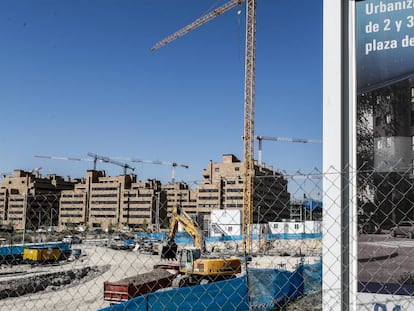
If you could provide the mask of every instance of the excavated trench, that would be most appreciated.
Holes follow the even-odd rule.
[[[88,281],[96,277],[109,270],[110,265],[105,265],[103,266],[90,266],[72,270],[49,273],[27,277],[20,277],[15,279],[4,281],[0,281],[0,300],[3,299],[13,297],[17,297],[28,294],[44,291],[54,291],[72,286],[78,285],[79,283]]]

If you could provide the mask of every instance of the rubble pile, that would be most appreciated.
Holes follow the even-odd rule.
[[[109,269],[109,266],[95,266],[83,267],[83,268],[37,275],[28,277],[17,278],[12,280],[4,281],[0,282],[0,299],[3,299],[11,297],[20,297],[20,296],[41,291],[57,290],[67,286],[78,285],[81,281],[83,282],[87,281],[105,272]]]

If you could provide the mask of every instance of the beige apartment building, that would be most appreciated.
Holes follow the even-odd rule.
[[[62,177],[52,174],[42,177],[39,172],[28,172],[21,170],[15,170],[11,176],[3,176],[3,180],[0,184],[0,222],[7,224],[11,224],[15,230],[35,230],[45,227],[56,226],[58,222],[59,203],[59,199],[61,191],[67,189],[73,189],[75,181],[69,180],[64,180]]]
[[[213,163],[211,160],[201,174],[203,178],[200,184],[194,185],[193,189],[186,183],[178,183],[165,185],[161,186],[168,196],[167,204],[169,216],[173,206],[180,206],[184,210],[205,229],[207,230],[212,210],[223,209],[241,210],[243,206],[243,163],[235,156],[231,154],[226,154],[222,156],[222,162]],[[255,164],[255,171],[254,194],[253,218],[255,223],[260,222],[278,221],[290,218],[290,195],[287,190],[287,181],[282,174],[274,171],[270,168]]]
[[[136,174],[128,174],[117,176],[106,176],[106,171],[88,170],[84,178],[73,180],[66,180],[53,174],[43,178],[39,175],[18,170],[11,177],[5,177],[0,185],[0,216],[3,223],[11,223],[20,229],[35,229],[45,226],[59,226],[59,229],[72,229],[80,225],[92,229],[108,229],[141,228],[145,230],[157,230],[168,227],[173,206],[179,206],[203,227],[208,228],[212,210],[222,209],[239,210],[243,208],[243,163],[235,155],[225,153],[222,157],[222,162],[214,163],[210,161],[202,173],[202,182],[191,186],[184,182],[170,183],[162,185],[160,181],[154,179],[138,182]],[[287,182],[282,175],[263,165],[255,164],[253,219],[255,223],[260,222],[278,221],[290,218],[290,195],[287,190]]]
[[[197,211],[205,221],[210,219],[210,212],[214,209],[242,209],[243,205],[243,163],[234,154],[224,154],[222,157],[222,162],[215,163],[210,161],[207,166],[203,171],[203,177],[202,184],[197,187]],[[279,173],[272,170],[273,169],[255,163],[254,193],[253,218],[255,223],[260,222],[278,221],[282,219],[288,219],[290,216],[290,195],[287,189],[287,180]]]
[[[161,190],[161,185],[160,181],[154,180],[149,180],[145,182],[137,181],[137,176],[134,174],[129,174],[112,177],[106,175],[104,171],[88,170],[85,178],[80,183],[76,184],[74,190],[61,192],[59,228],[69,228],[82,225],[91,229],[103,229],[142,228],[146,230],[153,230],[163,225],[163,220],[166,219],[166,202],[165,194]]]

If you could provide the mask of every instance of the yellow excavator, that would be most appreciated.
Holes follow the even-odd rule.
[[[170,225],[170,230],[167,242],[162,248],[161,254],[161,258],[166,259],[178,259],[179,269],[179,276],[173,282],[173,287],[181,287],[218,281],[236,277],[241,271],[241,260],[236,257],[212,257],[207,255],[204,238],[201,230],[197,223],[186,213],[179,208],[175,207],[172,213]],[[194,238],[194,247],[184,247],[177,252],[177,245],[174,241],[179,224]]]

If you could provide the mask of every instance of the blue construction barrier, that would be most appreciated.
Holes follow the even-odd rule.
[[[121,304],[111,306],[100,310],[103,311],[146,311],[151,310],[156,311],[161,310],[165,311],[186,310],[208,311],[223,310],[248,311],[249,307],[246,277],[244,276],[239,278],[202,285],[166,290],[137,297]]]
[[[284,233],[279,234],[267,234],[265,237],[254,234],[252,235],[252,239],[256,239],[279,240],[297,240],[314,239],[318,239],[322,238],[322,233],[294,233],[290,234]],[[205,240],[207,242],[214,242],[237,241],[242,241],[242,235],[232,235],[234,236],[224,235],[226,236],[210,237],[206,237]],[[136,239],[152,239],[165,241],[167,239],[167,235],[164,233],[136,233],[135,236]],[[190,244],[194,243],[194,239],[186,232],[177,232],[175,238],[175,243],[180,244]]]
[[[59,248],[61,252],[65,252],[70,250],[70,244],[68,243],[61,242],[57,243],[35,243],[16,245],[8,246],[4,246],[0,247],[0,255],[1,257],[12,256],[16,256],[23,255],[24,249],[29,247],[34,248],[46,247],[55,248]]]
[[[166,240],[167,236],[165,233],[149,233],[143,232],[141,233],[135,233],[135,238],[138,239],[147,239],[162,240],[162,241]]]
[[[285,233],[281,234],[268,234],[267,237],[268,240],[296,240],[315,239],[321,239],[322,237],[322,233],[298,233],[292,234],[294,233],[288,234],[289,233]]]
[[[144,311],[171,310],[195,310],[199,311],[230,310],[242,311],[246,310],[263,310],[261,311],[273,310],[276,306],[281,305],[300,296],[321,290],[322,282],[322,262],[311,264],[300,265],[294,272],[289,271],[269,268],[265,269],[261,268],[248,268],[248,273],[241,277],[229,280],[202,285],[165,290],[137,297],[121,304],[110,306],[99,311],[125,311],[140,310]]]
[[[303,295],[304,291],[303,290],[304,286],[302,274],[303,270],[303,266],[299,266],[296,271],[292,272],[284,270],[255,268],[249,268],[248,273],[248,281],[250,293],[250,301],[251,307],[255,310],[273,310],[276,306],[280,306],[288,301]]]
[[[167,311],[180,310],[197,310],[204,311],[227,310],[244,311],[249,309],[246,281],[246,277],[241,277],[235,279],[202,285],[174,289],[166,291],[150,294],[148,298],[148,310],[163,310]]]
[[[320,261],[314,264],[306,264],[303,266],[303,270],[302,274],[303,276],[304,290],[304,294],[312,294],[310,293],[318,292],[322,290],[322,261]]]

